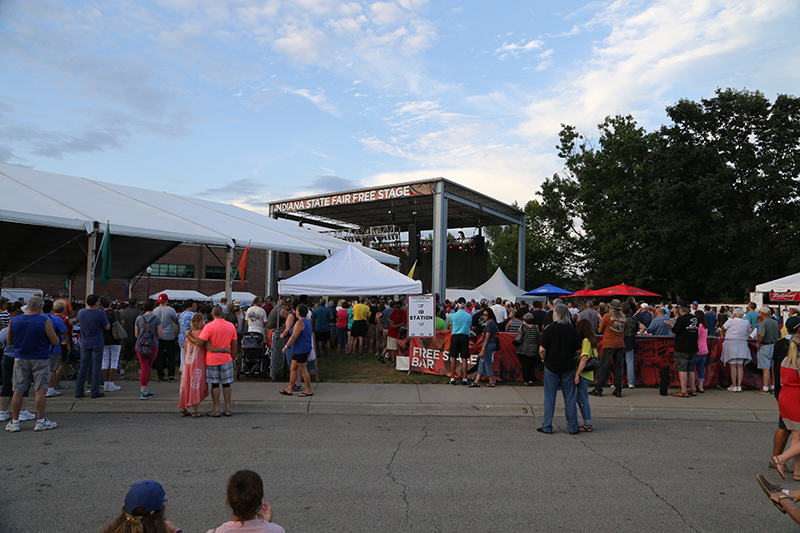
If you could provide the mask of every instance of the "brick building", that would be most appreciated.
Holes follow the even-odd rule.
[[[184,244],[175,248],[152,265],[152,271],[149,277],[149,295],[167,289],[184,290],[195,290],[208,296],[225,290],[225,248],[190,244]],[[233,291],[245,291],[262,296],[266,296],[266,250],[249,249],[243,286],[234,267]],[[5,280],[2,284],[3,288],[23,287],[40,289],[49,295],[56,295],[67,287],[67,279],[17,276]],[[278,253],[277,258],[279,279],[290,277],[302,269],[302,255]],[[125,299],[129,297],[126,281],[113,280],[105,286],[95,279],[95,294],[106,294],[113,299]],[[131,280],[132,290],[131,295],[140,300],[148,296],[148,275],[144,271],[140,276]],[[79,277],[72,281],[72,294],[74,299],[83,299],[85,292],[85,278]],[[238,264],[241,252],[237,250],[237,254],[234,258],[234,265]]]

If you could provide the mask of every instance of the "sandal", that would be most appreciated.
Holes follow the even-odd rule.
[[[475,388],[480,387],[480,384],[474,382],[470,382],[468,386],[468,388]]]
[[[221,416],[219,411],[211,411],[205,414],[207,415],[204,416],[213,417],[219,417]]]
[[[581,432],[591,432],[594,430],[593,429],[592,425],[582,425],[584,426],[579,426],[578,431]]]
[[[224,416],[228,417],[232,416],[231,411],[229,410],[225,410],[223,413]]]
[[[192,418],[199,418],[203,416],[202,413],[198,412],[194,412],[191,414]]]
[[[286,390],[282,389],[278,391],[280,394],[288,396],[292,396],[294,394],[291,392],[287,392]]]
[[[492,388],[495,387],[495,383],[493,382],[485,384],[484,385],[484,386]]]
[[[191,416],[190,412],[186,409],[181,409],[181,416],[183,417],[187,417]]]
[[[684,398],[688,398],[690,396],[689,393],[684,393],[679,391],[671,394],[671,396],[676,397]]]
[[[300,397],[309,397],[313,396],[313,393],[309,392],[303,392],[298,395]]]
[[[784,467],[786,463],[785,462],[781,462],[778,458],[778,456],[773,456],[772,461],[775,465],[777,471],[781,477],[781,478],[785,480],[785,474]]]

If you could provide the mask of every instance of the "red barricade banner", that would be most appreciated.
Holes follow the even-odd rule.
[[[671,368],[671,385],[678,386],[678,377],[674,369],[674,337],[638,336],[635,341],[634,358],[634,366],[637,385],[650,386],[657,386],[659,382],[659,369],[664,366]],[[449,358],[450,332],[439,330],[434,338],[419,338],[405,339],[398,341],[398,354],[409,357],[411,370],[431,374],[446,376],[449,372]],[[520,361],[512,342],[515,334],[507,333],[499,333],[500,348],[494,355],[493,368],[495,377],[501,380],[514,381],[522,381],[522,370]],[[727,387],[730,383],[729,370],[720,361],[724,339],[711,336],[708,340],[709,353],[707,357],[705,369],[705,386],[722,386]],[[756,344],[751,340],[750,345],[752,363],[745,366],[743,385],[758,388],[762,386],[762,374],[756,367]],[[477,363],[482,336],[470,342],[471,368]],[[543,367],[538,365],[535,374],[537,380],[542,381]],[[599,353],[602,354],[602,336],[598,336]]]

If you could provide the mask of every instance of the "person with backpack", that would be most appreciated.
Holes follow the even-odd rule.
[[[158,340],[163,336],[163,330],[160,318],[153,313],[155,307],[155,303],[153,299],[148,299],[144,305],[144,313],[136,318],[134,331],[136,339],[135,348],[141,366],[140,377],[140,400],[150,399],[156,395],[148,391],[148,387],[151,375],[151,368],[155,360],[158,353]]]

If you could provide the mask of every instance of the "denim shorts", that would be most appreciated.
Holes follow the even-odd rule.
[[[765,345],[760,345],[758,349],[757,360],[757,368],[762,370],[771,368],[774,350],[774,344],[767,344]]]

